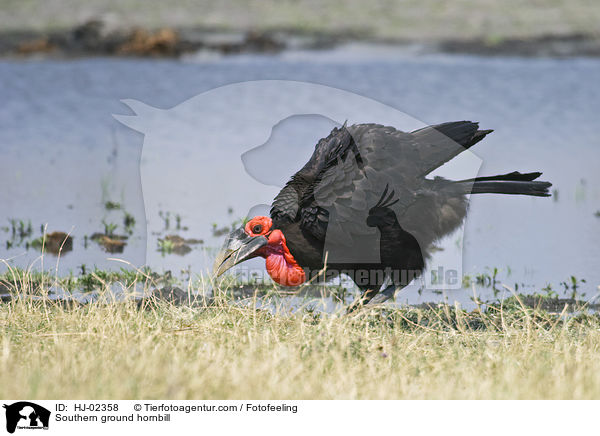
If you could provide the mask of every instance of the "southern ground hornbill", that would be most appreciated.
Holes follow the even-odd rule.
[[[342,273],[350,276],[362,291],[362,296],[352,305],[383,302],[422,273],[432,243],[458,228],[464,220],[467,209],[467,194],[489,193],[548,196],[549,182],[535,181],[542,173],[513,173],[455,181],[439,177],[427,178],[430,173],[462,152],[482,140],[492,130],[479,130],[477,122],[459,121],[430,126],[408,133],[386,126],[375,124],[360,124],[336,128],[325,138],[319,140],[309,161],[289,181],[273,201],[270,217],[256,216],[228,236],[215,262],[215,273],[219,275],[244,260],[259,256],[266,259],[266,268],[273,281],[286,286],[295,286],[317,277],[327,280]]]

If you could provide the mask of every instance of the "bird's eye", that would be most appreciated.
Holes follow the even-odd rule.
[[[253,233],[257,234],[261,233],[262,229],[262,225],[258,224],[252,228]]]

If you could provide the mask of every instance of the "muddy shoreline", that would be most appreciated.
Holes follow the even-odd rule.
[[[174,58],[203,51],[226,55],[246,53],[277,53],[286,50],[315,50],[332,49],[345,44],[356,42],[389,46],[395,48],[406,49],[415,54],[445,53],[486,56],[554,57],[600,57],[600,38],[584,34],[535,36],[526,38],[477,39],[446,39],[422,42],[418,40],[378,38],[357,32],[345,33],[302,32],[286,29],[263,31],[254,30],[242,31],[223,30],[215,28],[162,28],[154,29],[138,28],[108,30],[101,21],[93,20],[69,29],[45,31],[0,31],[0,57],[20,59],[33,57],[56,58],[70,58],[100,56],[164,58]]]

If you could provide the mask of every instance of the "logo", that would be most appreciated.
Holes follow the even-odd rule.
[[[51,412],[43,407],[31,402],[22,401],[7,405],[2,405],[6,410],[6,429],[10,434],[14,433],[16,429],[42,429],[47,430],[49,425],[50,416]]]

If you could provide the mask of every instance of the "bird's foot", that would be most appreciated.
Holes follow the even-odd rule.
[[[398,287],[394,285],[390,285],[380,292],[373,291],[369,290],[366,291],[358,298],[347,308],[346,313],[349,314],[365,306],[373,306],[384,303],[386,301],[394,297],[395,293],[398,289]]]

